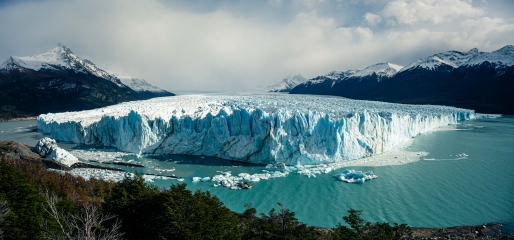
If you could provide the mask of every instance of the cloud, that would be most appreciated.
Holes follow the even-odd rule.
[[[380,23],[382,20],[380,16],[372,13],[369,13],[369,12],[364,15],[365,20],[367,21],[369,25],[374,26],[378,23]]]
[[[467,50],[476,46],[482,51],[491,51],[511,43],[514,32],[512,20],[489,16],[485,13],[478,17],[461,17],[445,24],[437,24],[430,20],[418,20],[414,26],[394,17],[375,14],[387,6],[365,8],[353,19],[340,19],[339,15],[352,14],[355,9],[341,8],[333,13],[318,9],[284,9],[266,4],[250,14],[242,14],[239,10],[246,6],[215,6],[210,10],[197,11],[176,6],[172,3],[159,0],[138,1],[134,0],[91,0],[86,2],[75,0],[49,0],[13,4],[0,8],[0,63],[10,55],[21,56],[41,53],[54,47],[59,41],[68,46],[79,56],[91,60],[100,67],[111,72],[122,72],[144,78],[151,83],[171,91],[188,89],[226,91],[241,91],[259,85],[268,85],[278,82],[286,76],[300,73],[307,78],[318,76],[333,70],[360,69],[378,62],[391,62],[399,64],[407,64],[419,58],[447,50]],[[278,10],[265,12],[265,6]],[[325,0],[321,5],[331,3]],[[445,16],[445,21],[453,17]],[[387,23],[381,25],[379,19]],[[432,6],[439,6],[433,1]]]
[[[448,22],[460,17],[476,17],[484,14],[483,10],[473,7],[470,0],[399,0],[397,1],[389,2],[381,12],[384,17],[394,17],[399,24],[413,24],[421,22],[430,22],[436,24]]]

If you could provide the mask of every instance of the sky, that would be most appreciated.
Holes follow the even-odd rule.
[[[172,92],[196,90],[202,91],[240,92],[276,83],[291,75],[301,74],[306,78],[312,78],[336,70],[362,69],[376,63],[385,62],[406,65],[418,59],[449,50],[468,51],[473,48],[489,52],[514,43],[514,0],[396,0],[392,1],[372,0],[248,0],[244,1],[226,0],[87,0],[0,0],[0,62],[11,56],[26,56],[46,52],[61,43],[70,48],[78,57],[91,60],[99,67],[111,73],[128,74],[146,79],[150,83]]]

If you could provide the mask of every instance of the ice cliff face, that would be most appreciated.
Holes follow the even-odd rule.
[[[155,99],[123,103],[108,107],[86,111],[39,115],[38,126],[40,130],[50,134],[56,140],[85,144],[98,144],[115,147],[124,151],[139,153],[205,155],[239,161],[258,163],[273,163],[282,162],[288,165],[327,163],[356,159],[388,151],[409,138],[445,125],[474,118],[474,111],[450,107],[436,106],[405,105],[379,102],[351,100],[337,97],[285,95],[221,96],[188,95],[176,97]]]

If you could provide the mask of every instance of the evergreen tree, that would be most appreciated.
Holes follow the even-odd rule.
[[[40,196],[38,191],[29,181],[26,175],[3,159],[0,162],[0,199],[5,199],[10,207],[10,213],[5,219],[3,225],[5,226],[4,239],[14,239],[18,240],[23,239],[41,239],[40,223],[42,223],[45,218],[45,213],[41,206],[44,202],[44,199]]]

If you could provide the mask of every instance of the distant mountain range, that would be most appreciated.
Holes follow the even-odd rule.
[[[20,118],[39,115],[43,113],[84,110],[106,106],[126,101],[139,100],[163,96],[174,96],[174,94],[149,84],[145,80],[130,76],[123,76],[119,77],[102,70],[89,60],[79,58],[66,46],[59,43],[58,47],[52,49],[45,53],[23,57],[10,56],[0,67],[0,119]]]
[[[307,80],[300,74],[292,76],[289,76],[285,78],[280,82],[276,84],[265,87],[264,90],[267,92],[288,92],[292,90],[292,89],[300,84],[305,83]]]
[[[509,45],[492,52],[480,52],[476,48],[467,52],[451,51],[436,54],[416,61],[404,67],[396,64],[384,63],[375,64],[361,70],[333,71],[325,75],[316,77],[298,85],[290,90],[290,94],[312,94],[341,96],[354,99],[383,101],[400,103],[448,105],[476,110],[477,112],[488,113],[514,114],[514,46]]]

